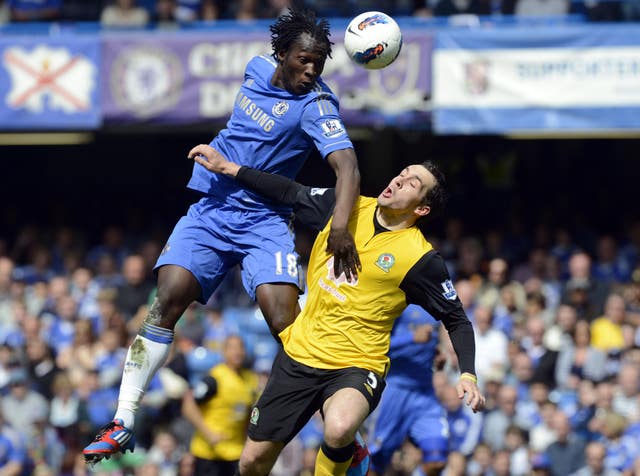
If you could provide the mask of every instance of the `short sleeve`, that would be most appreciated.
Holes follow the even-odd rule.
[[[306,105],[302,115],[302,128],[314,142],[318,150],[323,158],[332,152],[353,147],[348,135],[345,127],[339,115],[337,101],[333,95],[329,94],[319,94],[317,98],[310,102]]]
[[[205,402],[214,396],[217,392],[217,382],[212,376],[208,375],[196,384],[193,388],[193,396],[196,402],[200,404]]]

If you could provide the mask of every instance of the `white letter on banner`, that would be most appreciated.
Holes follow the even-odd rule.
[[[231,112],[234,104],[235,94],[241,85],[236,82],[225,84],[221,82],[211,81],[201,83],[200,88],[200,95],[199,108],[201,117],[211,118],[228,116]]]
[[[199,78],[231,78],[233,77],[242,78],[247,62],[254,56],[262,54],[270,54],[265,49],[265,44],[261,42],[246,42],[239,41],[231,43],[198,43],[190,51],[188,60],[189,70],[192,75]]]

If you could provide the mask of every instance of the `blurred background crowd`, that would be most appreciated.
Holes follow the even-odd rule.
[[[450,454],[445,475],[532,475],[640,475],[640,220],[636,207],[638,140],[515,140],[496,137],[435,137],[410,130],[381,129],[353,131],[360,162],[363,192],[373,196],[401,166],[429,156],[445,167],[453,194],[449,215],[428,229],[428,237],[446,259],[458,293],[475,328],[478,378],[489,405],[483,414],[472,415],[455,395],[456,359],[444,338],[434,383],[450,424]],[[192,145],[210,140],[214,131],[209,123],[197,127],[169,125],[163,129],[99,131],[90,145],[18,145],[2,147],[0,218],[0,475],[192,475],[193,459],[188,449],[193,427],[182,413],[184,393],[225,358],[222,351],[229,336],[241,335],[246,351],[246,364],[265,384],[277,346],[256,306],[247,296],[236,269],[206,305],[193,304],[179,322],[172,356],[152,382],[136,425],[137,451],[87,469],[80,451],[114,413],[124,357],[155,293],[153,266],[176,219],[186,210],[185,182],[191,165],[183,158]],[[289,5],[288,0],[0,0],[0,33],[35,22],[95,22],[97,28],[188,28],[189,24],[273,18]],[[396,15],[452,19],[486,15],[545,16],[578,15],[592,21],[637,21],[640,17],[639,0],[309,0],[305,3],[326,17],[348,17],[372,8]],[[277,476],[310,475],[321,440],[321,422],[315,417],[285,450],[272,473]],[[408,441],[395,455],[388,475],[421,475],[419,450]],[[305,183],[320,186],[333,184],[331,170],[309,163],[303,173]],[[297,248],[304,262],[308,257],[313,236],[299,228]]]
[[[458,374],[452,348],[443,343],[440,369],[434,376],[436,391],[448,413],[451,452],[446,474],[490,475],[571,474],[581,468],[601,465],[609,471],[578,474],[640,474],[640,221],[632,222],[621,236],[597,233],[574,235],[568,228],[539,226],[531,234],[517,235],[501,230],[468,235],[462,219],[450,218],[431,239],[445,257],[458,292],[476,332],[478,378],[488,400],[486,413],[471,415],[456,396],[452,386]],[[155,237],[129,233],[120,226],[107,226],[97,241],[88,240],[83,230],[71,227],[48,228],[31,225],[20,228],[16,235],[0,240],[0,370],[1,412],[0,449],[6,440],[13,442],[25,475],[87,474],[79,451],[114,412],[122,366],[127,347],[138,328],[154,292],[152,266],[164,243]],[[220,349],[229,335],[242,335],[247,351],[247,365],[265,380],[277,348],[257,307],[248,300],[237,273],[232,273],[206,305],[193,304],[179,322],[173,353],[164,369],[154,378],[136,425],[138,442],[135,454],[99,465],[97,474],[190,474],[189,438],[193,429],[181,414],[181,399],[187,383],[193,385],[223,359]],[[286,449],[273,474],[280,475],[310,474],[321,437],[320,422],[313,420]],[[408,442],[394,458],[392,474],[419,474],[420,452]],[[312,237],[303,230],[298,235],[299,252],[306,259]]]
[[[7,22],[57,21],[70,22],[83,21],[100,22],[104,27],[117,28],[138,28],[174,25],[200,21],[232,20],[249,21],[255,19],[276,17],[291,4],[291,0],[66,0],[1,0],[0,5],[0,24]],[[487,16],[492,15],[540,16],[561,16],[569,14],[580,15],[591,21],[637,21],[640,17],[640,3],[636,0],[418,0],[351,0],[347,1],[329,0],[306,0],[304,4],[326,17],[350,17],[362,11],[379,10],[395,16],[444,17],[463,15]]]

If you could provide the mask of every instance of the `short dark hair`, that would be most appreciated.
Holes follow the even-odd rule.
[[[436,216],[442,212],[446,204],[448,197],[446,190],[446,179],[444,173],[438,168],[436,164],[429,160],[428,160],[421,163],[420,165],[429,171],[434,177],[436,181],[435,185],[427,191],[427,193],[423,200],[423,203],[431,208],[430,215],[432,217]]]
[[[331,57],[332,48],[331,47],[332,43],[329,38],[330,34],[330,26],[326,19],[317,19],[316,13],[310,9],[289,8],[288,12],[278,17],[275,23],[270,26],[272,51],[273,57],[277,59],[277,53],[284,51],[288,51],[293,43],[298,40],[303,33],[308,33],[315,41],[321,45],[324,52],[327,57]]]

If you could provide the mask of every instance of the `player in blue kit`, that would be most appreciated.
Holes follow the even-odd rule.
[[[150,380],[167,358],[177,322],[189,304],[195,300],[205,303],[232,267],[241,264],[243,282],[249,294],[256,299],[273,334],[277,335],[295,319],[299,294],[303,289],[291,227],[291,207],[275,203],[245,189],[229,178],[211,173],[196,162],[188,187],[203,193],[205,197],[191,206],[175,227],[157,261],[158,291],[141,328],[127,354],[115,417],[83,451],[85,460],[92,464],[112,454],[134,449],[133,428],[136,411]],[[225,128],[210,143],[211,150],[233,162],[290,178],[295,178],[314,146],[335,171],[337,198],[327,251],[334,254],[336,276],[344,271],[348,279],[355,278],[360,265],[353,239],[347,228],[350,213],[359,191],[359,174],[355,152],[338,113],[338,100],[320,77],[327,57],[331,55],[328,23],[308,11],[289,10],[270,27],[273,56],[256,56],[247,64],[243,83],[236,97],[232,114]]]
[[[393,325],[388,356],[392,362],[386,379],[387,385],[378,408],[372,419],[373,426],[369,439],[369,450],[371,454],[371,475],[384,474],[394,452],[401,447],[406,438],[422,450],[423,456],[423,472],[428,475],[439,475],[447,461],[449,433],[445,410],[434,393],[432,381],[434,360],[436,356],[439,340],[439,322],[419,306],[411,304],[403,312]]]

